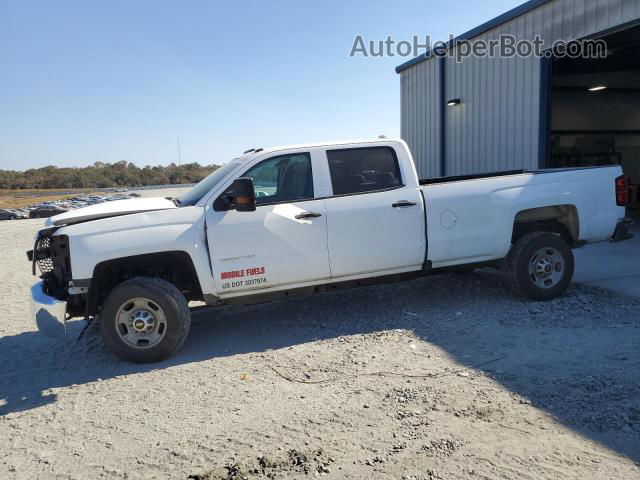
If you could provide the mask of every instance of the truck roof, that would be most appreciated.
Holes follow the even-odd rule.
[[[257,148],[249,150],[242,155],[233,160],[237,162],[242,162],[247,161],[253,158],[257,155],[267,154],[286,150],[308,148],[327,147],[359,144],[363,144],[397,142],[402,142],[402,140],[398,138],[373,138],[369,139],[358,139],[334,141],[317,142],[302,144],[296,144],[272,147],[264,148]]]

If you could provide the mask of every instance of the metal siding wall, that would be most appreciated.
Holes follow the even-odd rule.
[[[440,106],[439,73],[438,60],[423,62],[401,73],[401,136],[408,144],[411,149],[419,175],[425,178],[438,176],[440,167],[440,131],[439,110]]]
[[[539,121],[539,99],[540,61],[536,58],[516,58],[509,59],[493,58],[489,59],[469,58],[458,64],[454,59],[447,59],[447,72],[446,99],[460,98],[462,102],[458,107],[447,108],[447,174],[454,175],[485,172],[518,168],[536,168],[538,163],[537,128]],[[523,15],[482,35],[484,39],[496,38],[502,34],[510,34],[520,38],[533,37],[533,32],[543,25],[540,20],[536,23],[535,16]]]
[[[538,149],[540,90],[540,59],[532,58],[486,59],[469,58],[458,64],[454,59],[447,59],[445,99],[460,98],[462,102],[459,106],[446,108],[446,140],[447,175],[477,173],[518,168],[538,168]],[[640,18],[640,0],[555,0],[475,37],[479,39],[497,38],[500,34],[509,33],[520,39],[531,39],[539,33],[548,45],[557,39],[569,40],[587,36]],[[438,59],[430,59],[401,72],[402,121],[401,134],[412,149],[420,177],[431,177],[439,175],[439,124]]]

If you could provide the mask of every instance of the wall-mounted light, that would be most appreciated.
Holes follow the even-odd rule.
[[[454,98],[456,99],[452,99],[447,102],[447,106],[451,107],[460,105],[461,101],[459,98]]]
[[[603,90],[607,89],[607,86],[603,85],[595,85],[597,86],[590,87],[588,90],[592,92],[602,91]]]

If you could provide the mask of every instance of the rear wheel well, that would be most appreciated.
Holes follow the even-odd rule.
[[[113,288],[125,281],[137,277],[145,277],[160,278],[173,284],[180,290],[187,300],[203,300],[203,295],[193,262],[189,254],[183,251],[168,251],[120,258],[99,263],[95,266],[89,290],[87,312],[88,316],[97,315],[104,301]]]
[[[577,243],[579,239],[579,221],[577,211],[574,205],[555,205],[553,206],[541,207],[520,211],[516,216],[514,222],[512,236],[512,244],[527,233],[536,232],[546,232],[555,233],[561,235],[569,245]]]

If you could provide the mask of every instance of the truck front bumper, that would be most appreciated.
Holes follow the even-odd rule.
[[[31,289],[31,298],[32,314],[35,319],[39,331],[52,338],[59,339],[65,339],[66,335],[66,303],[46,294],[43,289],[43,282],[36,282]]]

